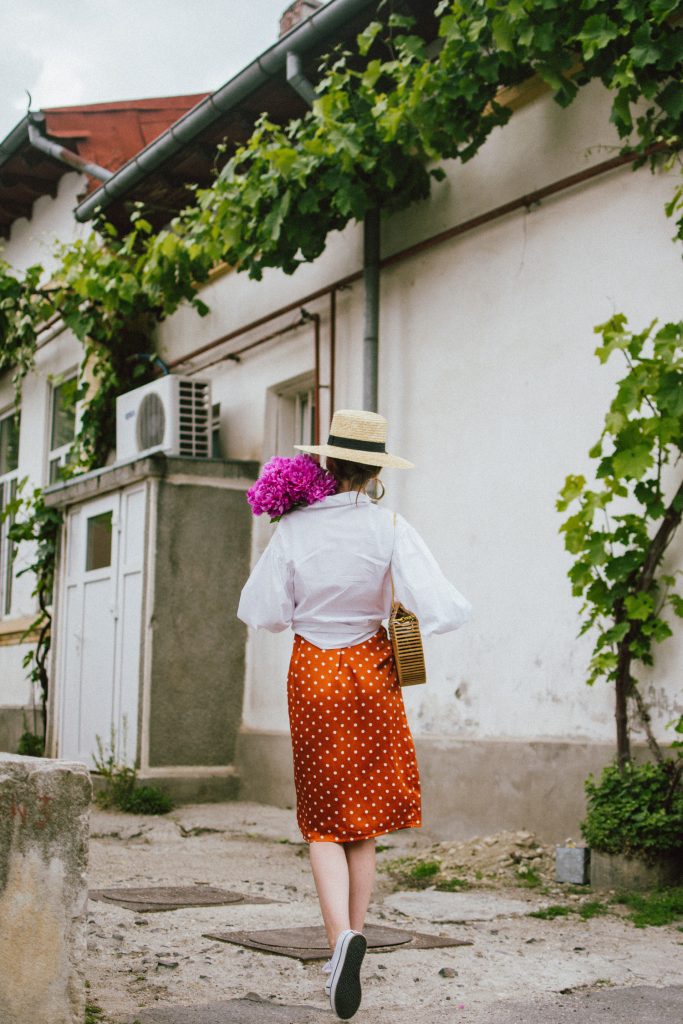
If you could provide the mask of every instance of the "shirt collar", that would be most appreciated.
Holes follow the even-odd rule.
[[[343,507],[350,505],[365,505],[371,503],[370,497],[365,494],[351,491],[330,495],[308,507],[308,509]]]

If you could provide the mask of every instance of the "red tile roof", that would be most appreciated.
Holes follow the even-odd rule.
[[[114,172],[167,129],[208,94],[204,93],[190,95],[50,108],[37,112],[45,136],[84,159]],[[55,195],[60,178],[71,170],[68,166],[34,148],[28,139],[28,116],[0,144],[0,236],[8,237],[12,222],[21,217],[30,217],[34,201],[43,195]],[[86,192],[90,192],[101,183],[89,177]]]

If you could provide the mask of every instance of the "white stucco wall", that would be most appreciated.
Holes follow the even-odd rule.
[[[462,631],[427,642],[429,685],[404,692],[411,722],[417,735],[475,738],[582,738],[611,741],[614,733],[611,689],[584,685],[591,639],[577,640],[580,604],[571,594],[555,499],[567,473],[592,473],[587,451],[597,438],[622,366],[616,358],[603,368],[594,356],[594,326],[621,310],[638,329],[655,317],[680,319],[681,262],[662,208],[674,189],[674,176],[625,167],[559,194],[531,211],[514,213],[386,269],[382,275],[379,409],[390,422],[390,448],[418,463],[414,473],[385,472],[386,505],[398,508],[422,533],[448,575],[474,603],[474,618]],[[521,109],[469,165],[448,167],[448,179],[435,188],[432,199],[383,224],[385,255],[612,156],[618,143],[608,124],[608,99],[601,86],[593,86],[564,112],[546,96]],[[324,256],[290,277],[270,271],[259,284],[233,273],[219,279],[202,294],[213,312],[202,322],[185,310],[161,327],[162,353],[172,360],[360,268],[362,249],[361,229],[353,227],[331,238]],[[201,369],[219,350],[196,361],[195,368],[211,378],[224,412],[224,437],[229,457],[262,459],[266,389],[314,366],[311,327],[246,353],[239,364],[228,362]],[[261,633],[249,637],[244,726],[257,730],[286,730],[285,680],[291,637]],[[338,295],[336,407],[358,407],[362,400],[363,293],[360,282]],[[655,719],[660,735],[680,694],[675,667],[683,654],[680,636],[662,647],[656,670]],[[328,304],[323,298],[308,307],[322,314],[323,348],[328,338]],[[231,343],[234,349],[288,321],[286,317]],[[253,558],[258,556],[272,528],[256,524]],[[683,537],[668,558],[680,565]]]
[[[45,339],[37,353],[35,370],[26,376],[22,386],[18,476],[27,478],[26,491],[47,484],[47,462],[50,437],[50,389],[52,381],[75,370],[81,360],[81,346],[70,332],[63,330]],[[76,224],[72,212],[84,184],[83,176],[69,172],[60,180],[56,197],[43,196],[34,204],[31,219],[21,218],[13,224],[9,240],[2,245],[2,258],[20,271],[35,263],[43,264],[48,274],[55,265],[55,247],[85,233],[91,229]],[[31,647],[25,643],[0,646],[0,707],[18,707],[31,702],[31,692],[21,660]],[[11,628],[14,621],[35,615],[37,610],[35,599],[31,595],[35,582],[30,573],[20,573],[32,560],[32,545],[23,542],[16,550],[10,615],[0,617],[0,622]],[[14,403],[14,392],[10,373],[0,374],[0,415],[11,410]]]
[[[86,178],[77,172],[68,172],[59,180],[56,196],[42,195],[33,205],[31,218],[18,218],[12,226],[9,240],[0,243],[3,258],[19,271],[39,262],[48,272],[56,265],[55,247],[60,243],[65,243],[76,237],[83,237],[91,231],[91,226],[77,224],[72,212],[84,191]]]

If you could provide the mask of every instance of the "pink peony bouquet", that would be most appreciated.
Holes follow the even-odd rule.
[[[272,522],[276,522],[285,514],[295,508],[310,505],[337,491],[337,482],[331,474],[322,468],[308,455],[300,454],[294,457],[273,457],[264,466],[260,477],[248,491],[246,496],[254,515],[268,514]]]

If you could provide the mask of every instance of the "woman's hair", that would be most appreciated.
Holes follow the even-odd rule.
[[[326,461],[326,466],[328,470],[335,478],[339,484],[348,482],[350,488],[360,491],[374,478],[380,474],[381,467],[368,465],[327,456]]]

